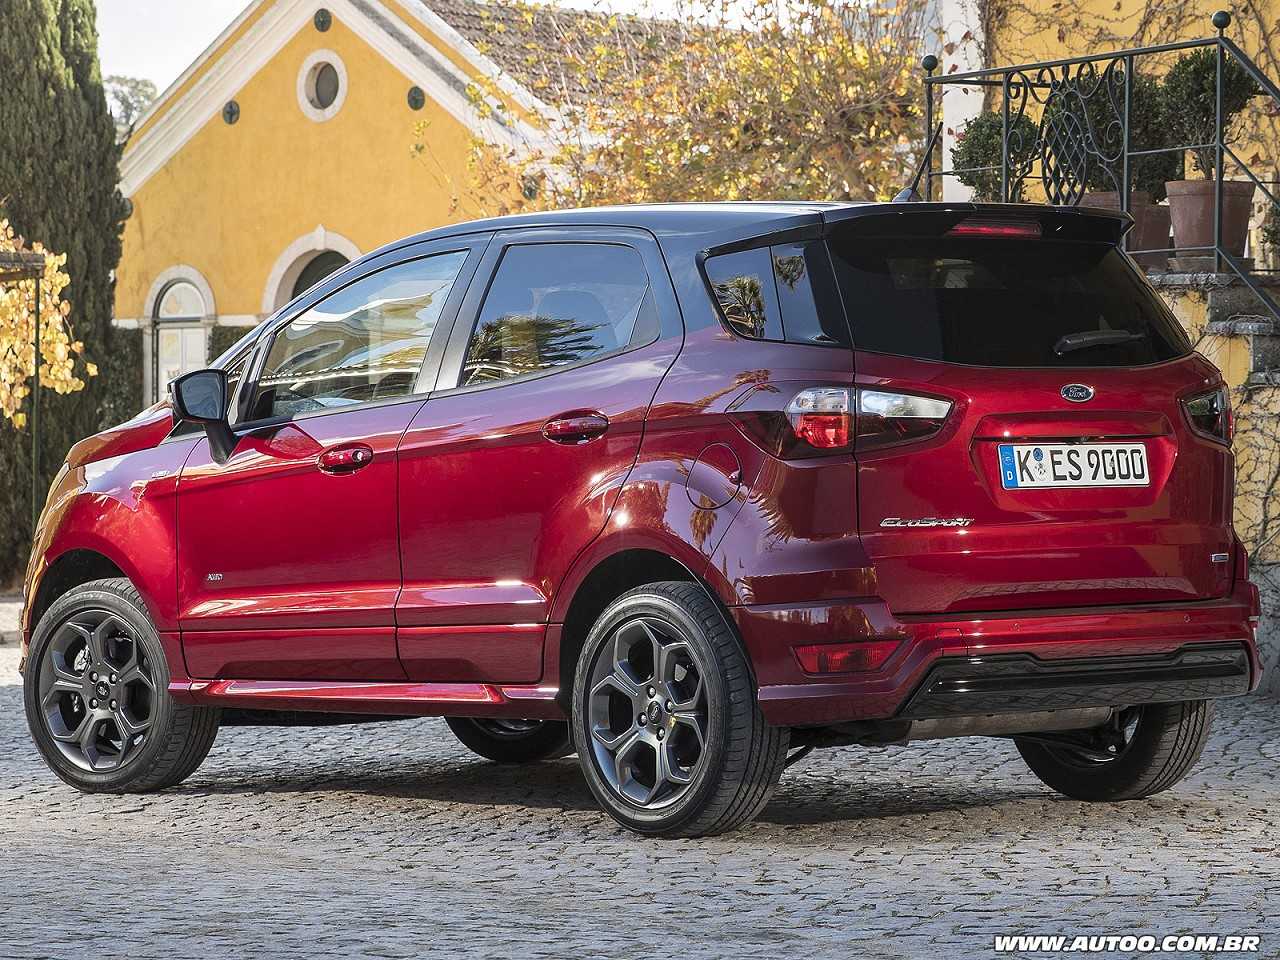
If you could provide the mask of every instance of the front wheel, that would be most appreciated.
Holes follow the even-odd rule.
[[[1199,758],[1210,731],[1213,701],[1189,701],[1132,707],[1118,711],[1107,725],[1077,734],[1017,739],[1017,748],[1033,773],[1045,784],[1072,799],[1091,801],[1119,801],[1144,798],[1166,790],[1185,778]]]
[[[140,596],[126,578],[94,581],[71,589],[52,604],[35,628],[24,676],[24,703],[33,740],[55,774],[85,792],[143,792],[175,785],[195,771],[210,750],[219,726],[219,710],[176,703],[168,692],[169,671],[159,637]]]
[[[600,617],[586,640],[575,671],[572,728],[575,747],[589,787],[603,808],[618,822],[639,833],[664,836],[705,836],[729,831],[753,819],[766,806],[785,764],[790,732],[766,724],[757,704],[751,668],[739,639],[718,606],[697,584],[663,581],[638,588],[615,600]]]

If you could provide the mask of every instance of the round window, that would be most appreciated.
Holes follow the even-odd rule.
[[[320,122],[330,119],[340,110],[346,95],[347,77],[345,66],[336,53],[328,50],[319,50],[312,53],[304,63],[298,77],[298,98],[300,107],[311,119]]]
[[[340,84],[340,79],[336,68],[330,63],[325,62],[313,67],[309,93],[309,99],[313,106],[322,110],[328,109],[337,100]]]

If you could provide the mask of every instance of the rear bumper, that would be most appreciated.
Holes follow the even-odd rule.
[[[900,719],[924,719],[1200,700],[1242,695],[1248,692],[1252,669],[1246,647],[1241,643],[1191,645],[1169,654],[1099,657],[1075,660],[1043,661],[1030,654],[1009,654],[986,657],[946,657],[935,663],[896,716]]]
[[[1254,586],[1243,581],[1225,598],[1194,603],[1060,610],[1013,611],[960,619],[940,617],[895,618],[880,600],[831,602],[799,606],[747,606],[731,608],[755,666],[761,707],[768,722],[776,725],[809,726],[860,720],[972,715],[1085,706],[1111,706],[1235,696],[1256,688],[1262,675],[1255,639],[1257,596]],[[791,650],[795,645],[895,638],[900,645],[879,670],[820,676],[804,674]]]

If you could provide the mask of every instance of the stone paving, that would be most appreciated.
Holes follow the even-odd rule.
[[[312,729],[226,728],[204,766],[180,788],[145,796],[84,796],[59,782],[44,767],[27,736],[13,646],[0,648],[0,958],[300,957],[992,957],[994,933],[1254,933],[1263,936],[1262,957],[1280,954],[1280,702],[1259,698],[1225,703],[1205,758],[1187,782],[1154,800],[1105,807],[1058,799],[1032,778],[1007,742],[973,739],[876,750],[850,748],[820,752],[787,771],[774,801],[758,822],[731,836],[697,841],[652,842],[623,832],[596,809],[572,759],[525,768],[500,767],[472,757],[436,719]]]

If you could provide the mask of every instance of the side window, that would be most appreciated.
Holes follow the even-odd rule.
[[[459,386],[499,381],[547,369],[574,364],[652,341],[658,334],[658,318],[641,255],[629,246],[604,243],[548,243],[511,246],[505,251],[482,306],[461,373]]]
[[[277,332],[250,405],[249,420],[289,416],[411,394],[436,323],[466,257],[465,250],[438,255],[392,267],[351,284],[307,310]]]
[[[824,243],[818,242],[770,247],[786,341],[794,343],[808,343],[853,345],[846,314],[838,293],[830,259]]]
[[[748,338],[789,342],[852,345],[847,320],[837,291],[829,257],[821,241],[759,248],[709,258],[704,265],[721,313],[733,332]]]
[[[706,262],[706,269],[717,301],[725,319],[733,330],[740,335],[755,339],[782,340],[783,331],[769,248],[759,248],[710,258]]]

